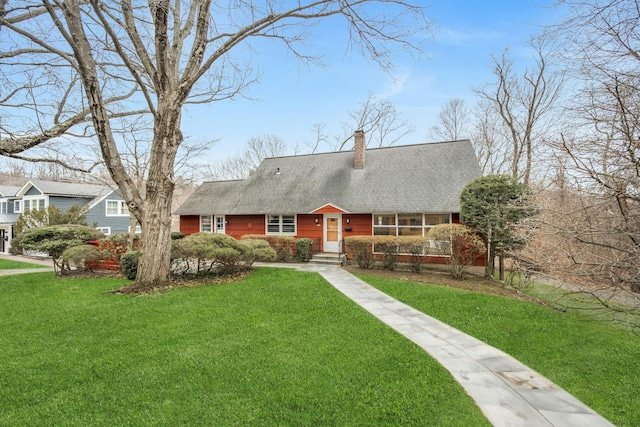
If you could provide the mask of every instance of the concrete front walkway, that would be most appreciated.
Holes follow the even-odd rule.
[[[386,295],[339,267],[309,264],[301,265],[294,266],[300,270],[318,272],[333,286],[373,315],[421,347],[448,370],[467,392],[494,426],[542,427],[546,426],[613,427],[611,423],[571,395],[544,377],[503,352],[416,310]],[[293,265],[282,264],[278,266],[289,267]]]
[[[0,276],[40,272],[53,271],[53,264],[51,259],[40,259],[9,255],[0,254],[0,259],[4,259],[38,265],[42,267],[8,270],[0,270]]]

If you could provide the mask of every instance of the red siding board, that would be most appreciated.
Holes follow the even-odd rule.
[[[190,215],[186,216],[180,216],[180,232],[186,235],[189,235],[200,231],[200,217],[196,215]]]

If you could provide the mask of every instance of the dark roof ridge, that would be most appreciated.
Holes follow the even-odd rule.
[[[202,184],[209,183],[220,183],[239,182],[246,181],[246,178],[241,178],[243,179],[234,179],[216,180],[202,181]]]
[[[379,147],[371,148],[366,148],[367,152],[383,150],[396,149],[411,147],[430,145],[448,144],[452,143],[463,142],[470,142],[470,138],[464,138],[462,139],[445,141],[441,141],[427,142],[390,146]],[[335,151],[316,153],[298,154],[288,155],[269,157],[264,158],[264,160],[295,158],[312,156],[329,155],[333,154],[350,153],[354,151],[350,149],[351,150]]]

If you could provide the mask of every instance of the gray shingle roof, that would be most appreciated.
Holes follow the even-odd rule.
[[[11,197],[15,196],[20,189],[20,187],[14,186],[12,186],[0,185],[0,197]]]
[[[48,195],[76,197],[89,197],[93,198],[101,196],[114,190],[108,186],[96,184],[78,183],[33,179],[28,180],[36,187],[44,193]]]
[[[459,195],[463,188],[470,180],[482,175],[470,140],[410,145],[366,150],[364,169],[353,169],[353,151],[272,158],[266,158],[248,179],[241,181],[204,182],[174,213],[181,215],[232,214],[282,214],[309,213],[327,204],[331,204],[351,213],[400,212],[459,212]]]

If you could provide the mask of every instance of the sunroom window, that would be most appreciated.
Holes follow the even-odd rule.
[[[451,222],[451,218],[450,214],[434,214],[412,213],[406,213],[390,214],[373,214],[373,234],[377,236],[426,236],[430,228],[439,224],[447,224]],[[433,248],[436,242],[431,242]]]

